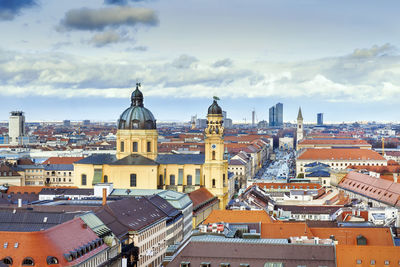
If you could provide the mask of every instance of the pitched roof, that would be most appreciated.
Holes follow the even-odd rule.
[[[97,254],[107,249],[109,247],[102,243],[98,237],[89,227],[85,227],[85,223],[79,218],[75,218],[66,222],[43,231],[27,232],[0,232],[0,244],[8,243],[7,248],[0,249],[0,259],[7,256],[11,257],[16,265],[22,263],[23,259],[28,256],[34,260],[35,266],[47,266],[47,257],[52,256],[57,258],[59,265],[54,266],[76,266]],[[68,262],[63,254],[68,254],[72,251],[78,250],[83,246],[88,245],[95,240],[100,245],[72,261]]]
[[[90,156],[82,159],[74,163],[77,164],[92,164],[96,165],[109,164],[117,160],[115,155],[107,154],[94,154]]]
[[[51,157],[42,163],[43,165],[50,164],[73,164],[73,163],[83,159],[85,157]]]
[[[272,221],[270,217],[265,210],[213,210],[204,222],[205,224],[212,223],[226,222],[227,223],[259,223],[257,222],[266,223],[271,223]]]
[[[205,155],[203,154],[159,154],[157,157],[156,161],[161,164],[177,164],[181,165],[186,164],[204,164],[205,159]]]
[[[203,205],[208,202],[212,200],[216,197],[204,187],[202,187],[198,189],[194,191],[193,191],[188,194],[193,203],[193,208],[194,210],[198,208],[199,206]]]
[[[370,266],[371,261],[374,259],[376,266],[395,266],[399,264],[400,258],[400,247],[392,246],[368,246],[346,245],[342,245],[338,244],[336,248],[337,266],[356,266],[356,261],[360,259],[362,264],[358,266]],[[387,260],[389,263],[388,265],[384,265]]]
[[[386,159],[378,153],[372,150],[366,149],[306,149],[298,158],[298,160],[377,160],[386,161]]]
[[[157,162],[154,161],[148,158],[138,154],[132,154],[123,158],[110,163],[108,164],[113,165],[158,165]]]
[[[372,146],[367,141],[360,139],[347,139],[327,138],[322,138],[320,139],[305,139],[300,141],[298,145],[343,145],[362,146]]]

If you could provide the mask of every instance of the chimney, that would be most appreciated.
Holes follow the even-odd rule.
[[[398,174],[397,173],[393,173],[393,179],[394,183],[397,183],[398,181]]]
[[[22,199],[18,199],[18,208],[21,208],[22,206]]]
[[[103,188],[102,203],[103,206],[105,206],[107,201],[107,188]]]

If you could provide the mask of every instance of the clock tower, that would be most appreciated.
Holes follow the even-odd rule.
[[[224,141],[223,137],[224,131],[222,110],[217,102],[218,98],[214,96],[214,100],[212,104],[208,109],[207,122],[207,126],[205,130],[205,162],[203,167],[204,179],[204,184],[207,189],[216,196],[217,196],[220,201],[220,209],[225,209],[228,202],[228,163],[224,156]]]

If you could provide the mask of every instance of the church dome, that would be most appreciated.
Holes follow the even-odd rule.
[[[118,129],[156,129],[156,121],[151,111],[144,107],[143,102],[143,95],[139,88],[140,84],[137,84],[136,89],[131,96],[131,106],[124,111],[121,115],[118,121]]]
[[[218,104],[216,100],[214,99],[213,103],[212,104],[208,109],[208,114],[218,115],[222,115],[222,109]]]

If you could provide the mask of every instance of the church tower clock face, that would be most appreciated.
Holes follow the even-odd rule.
[[[217,145],[216,147],[216,144],[212,144],[211,147],[212,149],[216,149]]]

